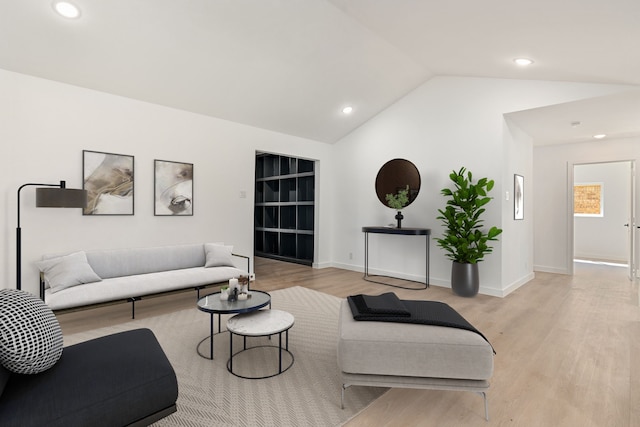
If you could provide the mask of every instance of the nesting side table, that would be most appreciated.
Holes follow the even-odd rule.
[[[229,301],[220,299],[220,291],[201,298],[197,302],[197,308],[202,311],[210,314],[210,334],[199,342],[196,349],[198,354],[202,357],[214,360],[214,315],[218,314],[218,333],[221,333],[221,314],[248,313],[270,305],[271,301],[270,295],[267,292],[251,290],[251,298],[244,300]],[[210,356],[208,357],[200,351],[200,346],[208,339],[210,342]]]
[[[289,340],[288,333],[294,323],[294,316],[287,312],[280,310],[260,310],[234,316],[228,320],[226,325],[230,338],[230,357],[227,364],[227,368],[229,372],[241,378],[254,379],[260,379],[269,378],[281,374],[290,368],[294,362],[293,354],[289,350]],[[256,349],[261,347],[274,347],[278,348],[278,371],[272,374],[263,376],[245,376],[233,372],[233,360],[234,356],[240,353]],[[247,337],[260,337],[276,335],[278,335],[278,346],[272,345],[262,345],[247,348]],[[233,354],[233,335],[242,336],[244,341],[242,350]],[[290,362],[283,370],[283,352],[288,353],[291,358]],[[283,349],[282,336],[283,332],[285,335],[285,346]]]

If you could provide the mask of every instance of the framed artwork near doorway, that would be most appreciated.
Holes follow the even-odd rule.
[[[514,220],[524,220],[524,177],[515,173],[514,178]]]

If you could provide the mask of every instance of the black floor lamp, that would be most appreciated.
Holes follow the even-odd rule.
[[[87,194],[86,190],[78,189],[67,189],[65,180],[57,184],[48,184],[30,183],[24,184],[17,189],[17,228],[16,232],[17,252],[16,257],[17,261],[16,284],[16,289],[21,290],[21,238],[20,215],[20,191],[25,187],[29,186],[48,187],[46,188],[36,188],[36,207],[86,208],[87,198]]]

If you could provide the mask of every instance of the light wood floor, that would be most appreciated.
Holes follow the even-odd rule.
[[[488,394],[490,421],[485,422],[481,396],[471,393],[422,390],[392,389],[348,423],[347,427],[376,426],[606,426],[627,427],[640,426],[640,316],[638,286],[626,279],[626,269],[617,267],[577,264],[574,277],[537,272],[535,279],[504,299],[480,295],[474,298],[456,297],[449,289],[437,287],[415,291],[391,288],[363,281],[360,273],[331,268],[320,269],[256,258],[256,280],[254,288],[268,291],[299,285],[341,297],[359,293],[378,294],[392,290],[404,299],[430,299],[447,302],[486,335],[496,350],[494,374]],[[128,303],[59,315],[62,331],[66,334],[131,320]],[[194,299],[192,292],[145,300],[136,305],[137,318],[193,307]]]

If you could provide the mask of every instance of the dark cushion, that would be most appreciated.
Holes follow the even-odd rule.
[[[147,329],[136,329],[99,338],[67,347],[57,364],[41,374],[31,375],[12,374],[0,400],[0,426],[61,426],[69,427],[76,426],[125,426],[174,405],[178,394],[177,382],[174,370],[152,332]]]
[[[9,371],[1,365],[0,366],[0,398],[8,381],[11,375],[11,372]]]

